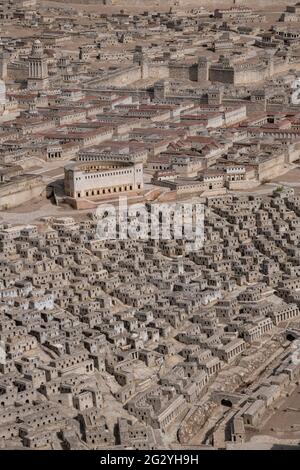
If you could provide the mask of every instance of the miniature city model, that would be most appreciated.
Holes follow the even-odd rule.
[[[193,0],[72,0],[0,0],[0,449],[74,450],[251,449],[300,448],[300,433],[300,1]],[[174,212],[178,207],[191,208],[191,223],[201,227],[196,210],[202,210],[201,244],[177,235]],[[153,236],[153,212],[171,211],[169,237]],[[123,229],[133,223],[129,212],[137,207],[136,216],[146,213],[146,236],[133,237]],[[162,230],[161,216],[155,221]],[[124,216],[122,209],[124,202],[128,210]]]

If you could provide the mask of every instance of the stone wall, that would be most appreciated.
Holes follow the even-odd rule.
[[[232,181],[228,182],[228,188],[231,190],[240,190],[251,189],[256,187],[260,184],[259,182],[255,180],[251,180],[247,181],[248,180],[245,180],[241,181]]]
[[[170,78],[181,80],[186,80],[197,81],[198,77],[198,68],[197,64],[191,65],[193,66],[182,64],[170,64],[169,69]]]
[[[92,87],[99,85],[100,86],[125,86],[130,84],[141,79],[142,77],[141,70],[141,66],[132,66],[120,71],[111,73],[107,75],[102,78],[92,80],[86,84]]]
[[[266,68],[261,68],[257,67],[259,68],[252,68],[241,70],[235,71],[234,76],[234,84],[239,85],[244,85],[263,81],[263,80],[269,76],[268,69]]]
[[[220,82],[224,83],[233,84],[235,79],[235,73],[233,67],[229,68],[225,68],[217,65],[214,65],[210,68],[209,73],[209,79],[213,82]]]
[[[231,106],[244,105],[246,106],[246,112],[248,117],[255,115],[258,113],[261,113],[266,112],[266,100],[264,99],[256,101],[245,100],[232,98],[233,99],[227,98],[223,99],[223,104],[229,107]]]

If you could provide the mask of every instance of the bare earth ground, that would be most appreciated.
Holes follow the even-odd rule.
[[[265,435],[276,436],[276,438],[289,439],[300,439],[300,386],[297,386],[291,396],[286,398],[280,406],[278,411],[275,412],[267,422],[262,429],[260,434]]]
[[[260,431],[256,433],[251,433],[247,436],[249,440],[243,444],[228,445],[227,449],[234,450],[264,450],[277,449],[277,450],[300,449],[300,385],[298,385],[290,396],[282,400],[278,410],[276,410],[266,422]]]

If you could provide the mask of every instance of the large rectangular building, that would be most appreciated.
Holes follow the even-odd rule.
[[[133,191],[136,192],[143,190],[143,163],[126,161],[109,161],[73,162],[65,166],[65,178],[64,182],[66,195],[76,199],[88,197],[98,197],[103,195],[114,194]]]

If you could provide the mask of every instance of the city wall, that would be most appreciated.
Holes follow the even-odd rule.
[[[171,77],[170,76],[170,72],[169,67],[167,64],[158,64],[150,63],[148,66],[148,77],[153,79],[158,80]]]

